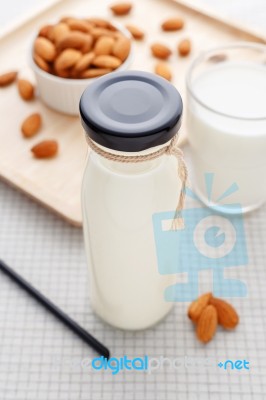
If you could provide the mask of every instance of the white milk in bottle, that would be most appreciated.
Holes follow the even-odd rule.
[[[113,73],[97,80],[87,88],[81,99],[80,108],[82,123],[85,130],[88,142],[91,147],[83,180],[82,199],[84,233],[87,259],[89,270],[91,303],[94,310],[103,320],[119,328],[133,330],[147,328],[162,319],[172,309],[172,303],[164,300],[164,290],[175,282],[175,275],[161,275],[158,270],[152,220],[152,213],[175,210],[181,187],[177,174],[177,162],[175,158],[163,153],[159,156],[139,162],[134,161],[134,157],[149,155],[166,147],[176,135],[181,123],[182,101],[177,90],[165,80],[152,74],[132,71],[128,72]],[[127,161],[123,162],[125,156]]]

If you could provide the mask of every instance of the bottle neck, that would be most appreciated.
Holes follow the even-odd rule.
[[[93,153],[93,157],[97,157],[98,161],[102,165],[106,168],[114,172],[121,173],[119,174],[135,175],[145,173],[154,169],[159,166],[162,162],[163,158],[163,156],[158,158],[154,160],[149,160],[144,162],[132,163],[124,163],[115,161],[111,161],[97,155],[97,154]]]
[[[114,172],[130,175],[134,175],[148,172],[158,167],[162,163],[166,156],[167,155],[163,154],[153,159],[148,159],[144,161],[139,162],[134,161],[134,156],[145,156],[155,152],[167,146],[169,143],[165,143],[165,144],[155,147],[139,152],[120,152],[109,149],[104,147],[97,144],[99,148],[111,155],[118,156],[125,156],[128,158],[132,157],[132,161],[122,162],[117,160],[113,160],[96,153],[95,151],[91,150],[91,155],[95,161],[99,163],[106,168]]]

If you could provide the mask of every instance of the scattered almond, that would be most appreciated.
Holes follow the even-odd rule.
[[[19,79],[18,82],[18,90],[20,95],[24,100],[28,101],[33,99],[34,97],[34,86],[27,80],[23,79]]]
[[[131,44],[129,39],[125,37],[121,36],[123,37],[118,38],[113,47],[113,49],[112,54],[121,60],[122,62],[126,60],[130,52]]]
[[[99,55],[101,56],[97,56],[93,59],[92,64],[97,67],[103,68],[107,68],[114,69],[118,68],[121,64],[122,63],[120,59],[114,56],[106,55]]]
[[[191,49],[191,43],[189,39],[185,39],[181,41],[178,46],[178,51],[179,55],[184,57],[188,55],[190,53]]]
[[[216,332],[218,319],[217,314],[216,308],[212,305],[207,305],[202,312],[198,320],[197,328],[196,330],[197,336],[200,341],[204,343],[207,343],[212,339]]]
[[[17,72],[16,71],[12,71],[5,73],[1,75],[0,76],[0,87],[4,87],[9,85],[13,83],[16,80],[17,76]]]
[[[145,35],[143,31],[139,28],[134,25],[129,24],[127,25],[126,26],[127,30],[130,32],[134,39],[138,40],[142,40],[143,39]]]
[[[33,154],[36,158],[41,158],[39,159],[45,158],[49,158],[53,157],[57,154],[58,150],[58,145],[57,141],[53,140],[45,140],[33,146],[31,150]]]
[[[115,15],[119,16],[126,15],[130,12],[132,8],[132,4],[130,3],[119,3],[112,5],[110,8]]]
[[[197,322],[199,318],[203,311],[210,302],[210,300],[212,296],[213,295],[209,292],[200,296],[199,298],[193,301],[190,305],[188,309],[188,316],[193,322]]]
[[[35,41],[34,46],[34,50],[36,54],[40,56],[44,60],[49,62],[54,60],[56,56],[56,50],[54,45],[51,41],[44,37],[38,37]]]
[[[233,329],[238,325],[239,321],[239,317],[236,311],[233,307],[232,305],[225,301],[214,297],[213,296],[210,300],[210,304],[211,304],[216,308],[218,316],[218,321],[220,325],[227,329]]]
[[[235,309],[227,302],[218,298],[213,297],[211,293],[206,293],[201,296],[197,299],[191,303],[188,309],[188,316],[192,321],[196,323],[196,330],[198,339],[205,343],[212,339],[215,333],[217,324],[218,322],[224,329],[234,329],[238,325],[239,321],[239,317]],[[215,313],[212,311],[215,310]]]
[[[168,64],[163,62],[160,62],[156,64],[155,69],[155,73],[160,76],[168,80],[169,81],[171,81],[172,77],[172,74],[170,68]]]
[[[33,136],[40,130],[42,122],[41,116],[39,113],[35,113],[26,118],[22,124],[21,129],[22,133],[25,138],[29,138]]]
[[[94,51],[95,55],[110,55],[114,46],[115,40],[114,38],[106,36],[102,36],[97,40],[93,51]]]
[[[160,43],[154,43],[151,47],[151,49],[153,56],[161,59],[165,59],[169,58],[169,57],[172,53],[172,52],[167,46]]]
[[[184,25],[184,22],[182,18],[170,18],[163,22],[161,26],[164,31],[176,31],[182,29]]]

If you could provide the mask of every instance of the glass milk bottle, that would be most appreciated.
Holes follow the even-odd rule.
[[[178,165],[176,158],[171,156],[169,149],[181,124],[182,100],[177,90],[164,79],[149,73],[133,72],[113,73],[98,79],[85,90],[80,102],[80,113],[90,150],[84,175],[82,191],[83,225],[87,260],[89,270],[90,294],[92,307],[98,316],[110,324],[119,328],[133,330],[147,328],[162,319],[170,310],[173,304],[164,300],[164,290],[175,282],[175,275],[161,275],[158,271],[152,219],[153,213],[175,210],[180,195],[181,183],[177,173]]]

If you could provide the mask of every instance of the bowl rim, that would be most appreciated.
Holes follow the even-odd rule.
[[[69,83],[70,84],[74,84],[82,86],[89,83],[94,81],[100,77],[80,79],[82,78],[65,78],[57,76],[45,71],[38,66],[35,62],[33,56],[33,50],[35,41],[38,36],[35,35],[31,43],[30,49],[30,53],[29,58],[30,66],[33,70],[35,72],[42,76],[43,78],[48,79],[55,82],[60,82],[65,84]],[[132,36],[128,29],[124,27],[121,23],[113,22],[112,21],[112,25],[129,39],[131,39],[131,44],[130,51],[128,56],[122,63],[118,68],[106,74],[107,75],[116,72],[126,70],[131,63],[133,58],[133,43]],[[74,17],[79,18],[81,17],[75,16]]]

